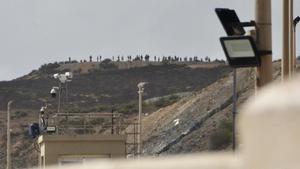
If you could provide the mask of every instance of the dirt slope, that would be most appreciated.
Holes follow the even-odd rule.
[[[187,153],[203,151],[207,151],[209,148],[209,136],[213,133],[220,122],[224,119],[231,119],[232,97],[232,76],[230,75],[221,79],[205,88],[200,91],[196,92],[191,96],[182,99],[178,102],[170,106],[161,109],[144,118],[143,122],[144,126],[143,130],[144,146],[144,153],[150,155],[170,154]],[[238,105],[242,103],[250,96],[254,93],[254,73],[253,69],[238,69],[238,96],[239,100]],[[274,78],[277,79],[280,73],[280,63],[274,63]]]

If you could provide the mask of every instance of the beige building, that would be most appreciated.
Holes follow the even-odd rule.
[[[83,164],[90,161],[96,161],[100,159],[107,158],[126,158],[126,135],[78,135],[74,136],[64,135],[42,135],[38,138],[38,142],[40,149],[40,155],[39,159],[41,168],[51,165],[58,165],[60,166],[68,164]]]

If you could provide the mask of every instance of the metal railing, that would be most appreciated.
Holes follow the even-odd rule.
[[[108,134],[117,135],[126,135],[126,152],[128,157],[135,157],[137,154],[137,149],[138,145],[137,136],[139,134],[137,129],[138,127],[138,123],[129,123],[124,121],[122,114],[118,113],[57,113],[46,120],[47,122],[47,126],[51,127],[55,127],[55,131],[45,133],[51,135],[104,135]]]

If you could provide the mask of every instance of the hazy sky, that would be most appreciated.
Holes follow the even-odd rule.
[[[0,0],[0,18],[1,22],[0,33],[0,80],[9,80],[29,73],[32,69],[36,69],[42,64],[57,61],[67,60],[68,56],[76,60],[87,59],[90,54],[95,58],[98,54],[107,57],[121,55],[147,54],[160,56],[164,55],[191,56],[210,56],[214,58],[225,58],[219,42],[219,37],[226,35],[214,12],[214,7],[234,8],[243,22],[254,18],[254,6],[255,0]],[[274,58],[280,58],[282,45],[281,44],[282,33],[281,16],[282,0],[272,0],[273,6],[273,42]],[[295,15],[299,11],[300,3],[295,0]]]

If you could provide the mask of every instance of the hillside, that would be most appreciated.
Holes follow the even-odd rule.
[[[231,70],[229,67],[222,64],[194,64],[190,65],[180,64],[167,64],[153,65],[149,64],[141,67],[132,67],[127,69],[119,68],[111,64],[102,65],[98,63],[88,63],[93,66],[89,67],[87,72],[78,72],[79,68],[86,65],[77,64],[78,68],[73,68],[75,75],[73,80],[70,84],[70,99],[73,109],[69,108],[69,111],[85,112],[94,111],[107,111],[113,104],[120,113],[131,114],[136,113],[137,109],[137,83],[141,81],[146,81],[151,83],[146,87],[146,93],[145,97],[151,105],[145,104],[145,110],[151,112],[175,102],[181,97],[189,96],[193,92],[201,89],[221,78],[228,75]],[[43,100],[47,100],[51,104],[50,108],[54,109],[56,106],[56,100],[51,98],[48,93],[51,87],[58,84],[52,77],[53,73],[60,72],[69,71],[65,65],[53,64],[47,64],[29,74],[12,81],[0,82],[0,98],[1,108],[5,111],[7,101],[11,99],[16,100],[13,105],[12,120],[12,141],[13,149],[12,154],[15,167],[29,167],[37,164],[37,153],[34,148],[33,140],[28,136],[27,126],[32,122],[37,121],[38,117],[38,111],[43,104]],[[0,128],[0,163],[4,165],[6,154],[5,148],[6,144],[6,139],[5,135],[6,127]],[[6,111],[0,112],[0,125],[5,126]],[[162,98],[159,96],[166,96]],[[155,104],[151,106],[154,101]]]
[[[148,113],[143,119],[144,129],[143,127],[144,154],[152,156],[171,154],[175,154],[197,152],[215,150],[230,150],[231,135],[230,126],[231,128],[232,75],[229,71],[210,84],[203,87],[195,84],[194,90],[192,94],[182,95],[182,98],[174,101],[169,105],[164,105],[159,109]],[[14,113],[13,124],[13,159],[18,166],[32,166],[37,163],[37,153],[34,149],[31,139],[27,137],[25,128],[28,122],[38,117],[33,112],[22,116],[22,113]],[[238,69],[238,106],[243,103],[246,99],[254,93],[254,69]],[[0,163],[4,163],[5,157],[5,128],[0,128],[1,137],[0,144]],[[274,79],[278,79],[280,72],[280,62],[274,62]],[[4,126],[4,113],[0,113],[0,124]],[[190,69],[181,65],[178,66],[182,69]],[[129,120],[134,120],[136,117],[129,117]],[[159,99],[149,99],[149,103],[153,100],[161,100]],[[169,65],[163,67],[170,68]],[[150,69],[146,67],[142,69]]]
[[[143,134],[144,142],[144,153],[150,155],[176,154],[181,153],[187,153],[214,150],[219,150],[230,149],[231,137],[231,123],[232,117],[231,113],[232,109],[232,76],[229,75],[196,92],[192,95],[182,99],[174,104],[159,110],[144,118],[143,124],[144,124]],[[254,93],[254,73],[253,69],[238,69],[238,106],[242,104],[246,99]],[[278,79],[280,74],[280,63],[274,63],[274,79]]]
[[[208,67],[194,66],[193,68],[184,64],[166,64],[154,65],[150,64],[142,67],[135,67],[128,69],[119,69],[114,63],[98,63],[92,64],[95,69],[89,69],[88,73],[81,73],[80,69],[86,66],[87,63],[79,63],[76,69],[72,69],[74,76],[73,81],[68,85],[69,95],[68,93],[70,103],[67,110],[71,112],[90,111],[102,111],[108,110],[114,105],[121,105],[137,99],[137,84],[142,81],[150,82],[146,89],[145,99],[150,98],[167,95],[180,92],[194,91],[202,88],[208,85],[227,74],[231,69],[224,65],[220,64],[214,67]],[[51,76],[55,73],[60,72],[70,71],[70,65],[49,64],[43,66],[38,70],[32,72],[25,76],[12,81],[0,82],[0,109],[5,109],[6,103],[10,100],[15,100],[15,108],[22,109],[38,110],[44,104],[42,100],[47,100],[53,110],[56,106],[57,100],[51,98],[49,94],[51,88],[59,83]],[[76,68],[76,65],[72,65]]]

